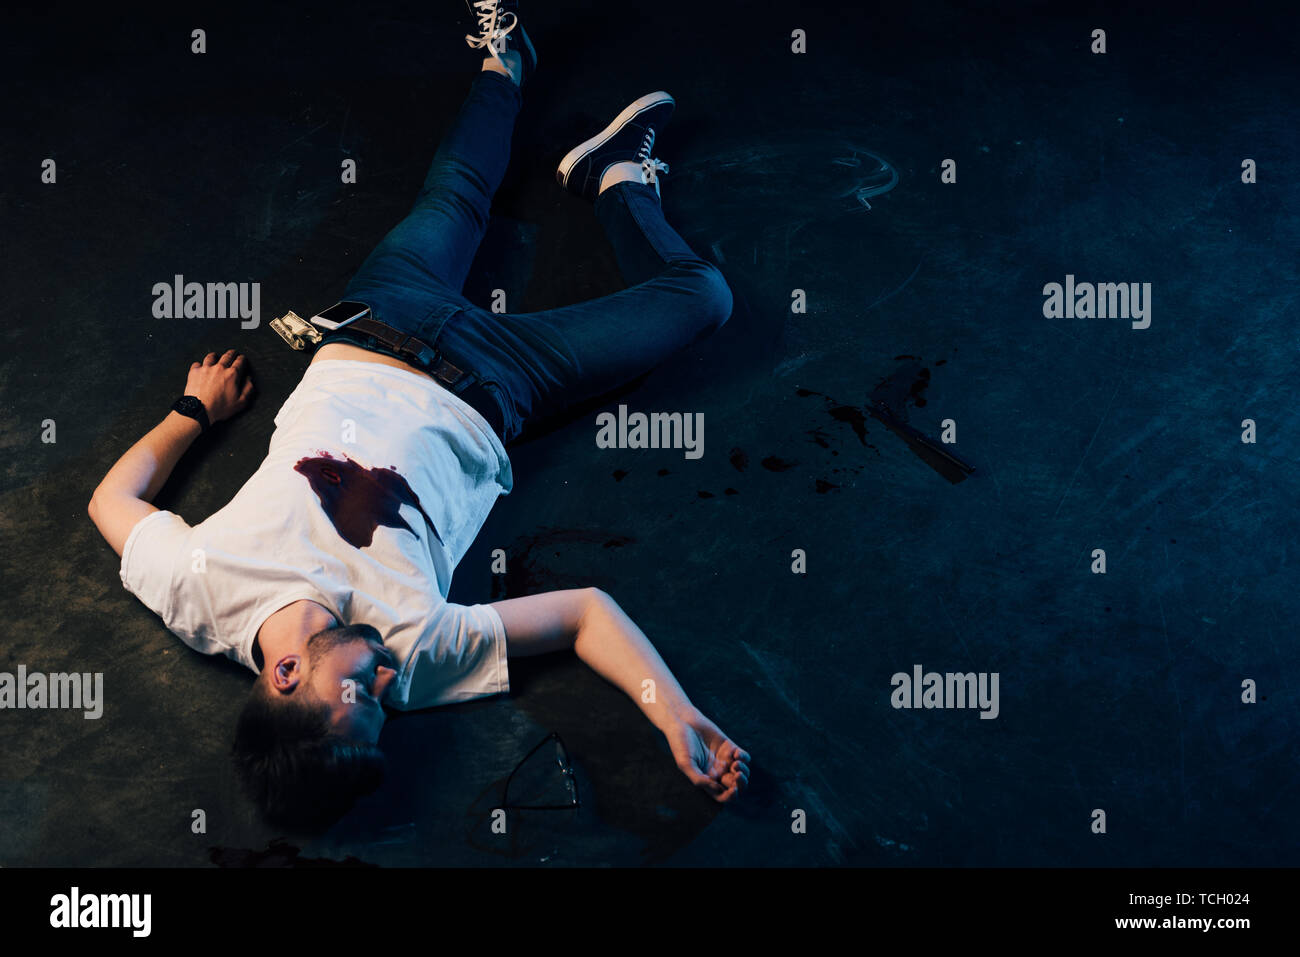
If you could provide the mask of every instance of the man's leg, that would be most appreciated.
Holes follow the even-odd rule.
[[[719,269],[696,255],[664,218],[657,188],[638,181],[623,181],[607,187],[596,198],[595,211],[614,250],[623,278],[632,285],[618,293],[575,305],[529,314],[493,314],[475,307],[460,314],[445,326],[437,346],[475,371],[497,392],[505,413],[507,441],[517,435],[525,423],[550,416],[569,405],[610,390],[657,365],[681,349],[707,336],[729,318],[734,299]]]
[[[391,315],[394,309],[384,294],[387,289],[430,290],[431,286],[458,297],[486,228],[491,201],[508,165],[513,124],[522,103],[519,85],[491,57],[475,80],[451,127],[440,144],[412,211],[379,243],[351,280],[344,297],[371,303],[378,319],[406,327],[411,318]]]

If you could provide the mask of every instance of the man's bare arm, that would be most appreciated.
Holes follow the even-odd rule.
[[[747,787],[750,757],[695,707],[643,632],[607,593],[595,588],[551,592],[493,603],[505,626],[509,656],[525,656],[570,648],[593,670],[627,694],[666,738],[679,768],[695,784],[709,792],[718,801],[730,801]]]
[[[116,553],[120,556],[131,531],[138,522],[159,509],[150,504],[181,457],[201,431],[198,421],[173,411],[158,425],[132,446],[116,463],[94,491],[88,506],[89,516]]]
[[[88,515],[120,557],[131,531],[139,521],[158,510],[151,504],[184,453],[201,432],[201,426],[193,419],[173,411],[158,425],[132,446],[113,466],[94,491],[88,506]],[[197,396],[203,403],[212,424],[228,418],[248,404],[253,384],[246,377],[246,360],[229,349],[219,360],[214,352],[191,366],[184,394]]]

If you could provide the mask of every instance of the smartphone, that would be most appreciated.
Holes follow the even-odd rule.
[[[330,330],[337,330],[359,319],[368,317],[371,309],[364,303],[353,301],[341,301],[317,315],[313,316],[311,322],[319,327]]]

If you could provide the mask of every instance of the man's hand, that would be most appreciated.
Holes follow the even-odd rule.
[[[505,626],[508,654],[512,657],[544,653],[571,647],[582,661],[629,696],[664,735],[680,771],[719,802],[731,802],[748,787],[750,755],[731,741],[717,726],[692,705],[672,673],[642,631],[607,593],[595,587],[554,591],[491,603]],[[644,693],[647,683],[656,690],[651,696]]]
[[[196,396],[202,401],[210,421],[214,424],[235,415],[249,404],[253,391],[252,381],[247,376],[247,358],[231,349],[218,358],[216,353],[209,353],[202,362],[196,362],[191,365],[184,394]]]
[[[732,801],[748,787],[750,755],[731,741],[712,721],[697,710],[679,724],[664,732],[678,767],[692,783],[703,789],[720,803]]]
[[[128,450],[114,465],[93,493],[88,508],[88,514],[117,554],[121,555],[131,532],[137,523],[158,510],[151,503],[185,451],[199,434],[199,426],[190,418],[171,411],[163,421]],[[229,349],[219,360],[214,352],[190,366],[185,394],[196,396],[203,404],[211,423],[229,418],[246,407],[253,392],[252,382],[246,376],[246,359]]]

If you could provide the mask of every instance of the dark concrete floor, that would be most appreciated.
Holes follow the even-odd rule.
[[[554,185],[554,162],[636,95],[663,87],[680,105],[660,144],[668,219],[729,278],[737,307],[720,334],[615,397],[635,409],[704,412],[706,453],[597,450],[590,413],[512,449],[517,491],[499,503],[457,574],[451,598],[465,603],[588,583],[608,590],[656,643],[695,701],[754,755],[753,790],[745,804],[721,811],[684,781],[635,707],[571,657],[515,662],[511,696],[391,719],[383,737],[394,767],[386,787],[302,856],[386,864],[1205,865],[1298,863],[1296,696],[1297,422],[1293,405],[1297,228],[1295,25],[1237,6],[1215,17],[1096,4],[1084,15],[1034,3],[982,13],[971,3],[602,6],[524,3],[542,62],[516,133],[513,165],[466,293],[480,303],[502,286],[514,308],[542,309],[620,289],[613,257],[589,209]],[[0,866],[247,863],[274,838],[237,794],[225,751],[251,676],[235,664],[190,652],[119,584],[117,560],[85,516],[89,493],[117,456],[163,416],[194,357],[233,346],[251,356],[261,393],[254,408],[190,453],[157,502],[195,523],[226,503],[262,458],[276,411],[307,363],[268,329],[271,316],[330,304],[373,244],[403,215],[476,67],[463,6],[450,0],[292,13],[267,4],[18,23],[8,31],[0,186],[5,244],[0,369],[0,539],[4,561],[2,670],[104,671],[106,714],[0,712]],[[533,815],[505,842],[487,832],[487,816],[513,764],[549,729],[569,742],[587,801],[578,814]],[[260,281],[263,322],[152,319],[152,285],[179,273],[198,281]],[[891,674],[925,669],[1000,673],[1000,715],[890,708]],[[1116,319],[1044,319],[1042,287],[1066,278],[1153,284],[1151,328]],[[881,383],[898,411],[927,434],[951,418],[974,476],[954,484],[864,410]],[[877,178],[875,156],[898,170],[894,190],[860,202]],[[487,554],[509,551],[511,576],[493,580]],[[340,161],[359,161],[358,185],[339,184]],[[57,159],[58,185],[38,183],[44,157]],[[188,52],[193,27],[208,29],[208,53]],[[1108,54],[1089,53],[1092,28],[1108,30]],[[808,53],[789,52],[792,29],[808,31]],[[1258,185],[1239,182],[1245,157],[1258,162]],[[957,184],[939,183],[941,161],[957,160]],[[807,550],[808,574],[790,573],[794,548]],[[1106,549],[1107,574],[1090,573],[1092,549]],[[807,835],[790,833],[794,808],[808,812]],[[790,312],[793,288],[807,291],[807,314]],[[1241,703],[1245,678],[1258,681],[1259,703]],[[1257,421],[1258,443],[1239,440],[1244,418]],[[190,833],[194,808],[206,810],[207,834]],[[1107,812],[1107,834],[1090,832],[1095,808]],[[44,419],[56,420],[57,443],[39,440]]]

